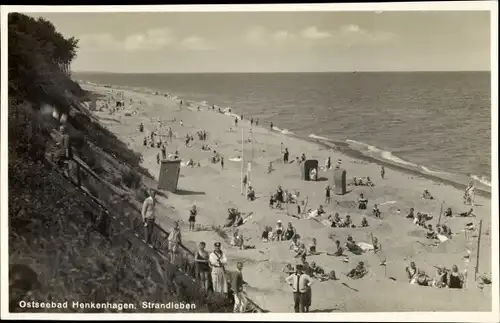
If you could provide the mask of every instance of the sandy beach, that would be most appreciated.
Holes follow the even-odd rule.
[[[167,231],[166,220],[180,220],[184,244],[193,250],[200,241],[206,241],[208,250],[212,250],[214,242],[221,242],[229,261],[229,268],[234,269],[238,260],[243,262],[247,294],[263,308],[272,312],[293,312],[293,301],[291,289],[285,282],[286,274],[281,271],[286,264],[296,265],[299,261],[289,249],[289,242],[263,242],[261,236],[265,227],[270,225],[274,229],[278,220],[292,223],[307,247],[315,237],[319,254],[306,257],[309,263],[314,262],[328,273],[334,269],[339,280],[313,281],[311,311],[381,312],[386,311],[491,311],[491,285],[486,285],[481,291],[474,280],[477,252],[478,223],[483,220],[479,268],[479,274],[491,274],[491,199],[476,195],[475,217],[443,217],[440,223],[449,226],[454,234],[452,239],[432,245],[424,229],[415,225],[405,216],[410,208],[433,216],[427,223],[436,227],[441,209],[452,208],[454,215],[471,209],[461,201],[464,193],[457,188],[387,167],[384,180],[380,175],[380,165],[356,159],[320,145],[271,130],[269,124],[251,125],[248,115],[235,126],[234,117],[212,110],[212,102],[205,104],[190,103],[188,98],[175,98],[142,90],[118,89],[124,93],[125,107],[112,113],[105,109],[94,112],[101,122],[134,150],[142,154],[144,167],[158,180],[159,168],[156,158],[161,149],[143,146],[143,139],[153,131],[166,135],[166,128],[171,127],[175,138],[166,145],[167,155],[178,151],[183,163],[191,159],[201,167],[182,167],[177,193],[167,193],[168,198],[161,201],[162,207],[158,221]],[[189,210],[193,204],[198,208],[197,224],[208,227],[225,224],[230,206],[253,215],[239,229],[248,245],[255,245],[254,249],[242,250],[232,247],[214,231],[187,231]],[[466,289],[431,288],[408,284],[405,269],[412,261],[431,277],[435,277],[436,266],[451,267],[456,264],[460,271],[468,270]],[[322,204],[326,212],[323,216],[310,219],[300,219],[287,215],[287,207],[282,210],[269,208],[269,196],[274,193],[279,185],[290,192],[300,190],[300,199],[308,198],[307,209],[316,209]],[[332,203],[325,204],[325,186],[333,184],[333,170],[326,170],[322,167],[328,157],[347,172],[348,182],[353,177],[370,177],[376,186],[349,186],[347,194],[341,196],[332,194]],[[377,237],[382,246],[382,254],[368,251],[358,255],[345,251],[348,261],[343,257],[333,257],[325,253],[335,251],[335,239],[344,244],[349,234],[358,242],[371,243],[371,236]],[[301,181],[301,166],[296,163],[283,164],[282,148],[290,150],[290,161],[303,154],[318,161],[321,167],[317,181]],[[251,162],[251,184],[255,190],[257,200],[251,201],[241,194],[241,161],[231,161],[242,155],[245,163]],[[343,219],[349,213],[357,228],[331,228],[322,222],[337,211]],[[115,95],[118,88],[82,83],[84,89],[109,97]],[[364,262],[369,274],[355,281],[345,275],[360,261]],[[224,169],[210,161],[214,149],[225,159]],[[356,203],[361,192],[368,200],[367,210],[357,210]],[[383,218],[375,218],[372,214],[373,204],[378,204]],[[245,141],[249,138],[250,128],[253,134],[252,144],[246,142],[242,153],[242,128]],[[206,141],[199,140],[195,133],[206,130],[209,136]],[[421,199],[425,188],[434,196],[433,200]],[[295,203],[288,206],[288,214],[297,214]],[[184,140],[187,134],[192,135],[194,139],[187,147]],[[360,227],[362,217],[367,217],[369,227]],[[466,224],[472,222],[476,230],[465,230]],[[268,163],[273,161],[274,171],[268,173]],[[202,144],[209,144],[212,150],[201,150]],[[144,133],[138,132],[141,122],[144,126]],[[387,266],[380,266],[382,256]],[[225,229],[230,237],[232,230]]]

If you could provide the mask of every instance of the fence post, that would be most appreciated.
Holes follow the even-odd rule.
[[[475,276],[474,274],[475,282],[477,279],[477,275],[479,270],[480,252],[481,233],[482,231],[482,220],[480,220],[479,227],[478,239],[477,250],[476,261],[475,272]]]

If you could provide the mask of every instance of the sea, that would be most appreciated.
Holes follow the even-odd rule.
[[[482,190],[491,191],[491,72],[345,72],[341,73],[207,74],[123,74],[101,73],[75,73],[74,78],[83,81],[161,91],[186,100],[199,101],[222,108],[231,107],[232,111],[242,115],[247,119],[259,119],[260,125],[269,126],[271,121],[278,131],[286,135],[296,136],[342,150],[347,153],[384,162],[397,167],[463,185],[472,177]]]

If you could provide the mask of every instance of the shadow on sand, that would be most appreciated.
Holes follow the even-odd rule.
[[[185,195],[183,196],[190,195],[206,195],[206,193],[204,192],[195,191],[185,190],[180,189],[175,192],[176,195]]]

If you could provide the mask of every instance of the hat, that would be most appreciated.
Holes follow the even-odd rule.
[[[214,247],[221,247],[221,243],[220,242],[216,242],[215,244],[214,242]]]
[[[282,221],[280,220],[278,220],[277,223],[282,223]]]

